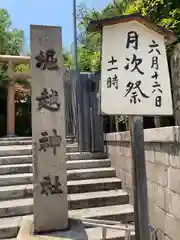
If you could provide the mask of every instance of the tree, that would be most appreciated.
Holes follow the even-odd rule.
[[[154,23],[164,27],[170,30],[174,31],[177,36],[177,41],[171,45],[167,45],[167,48],[168,54],[171,54],[171,51],[174,45],[180,42],[180,9],[179,0],[137,0],[130,4],[128,5],[125,11],[125,14],[133,13],[138,12],[142,14],[144,16],[148,16]]]
[[[177,42],[172,45],[167,45],[167,49],[169,54],[170,54],[174,44],[180,41],[180,11],[179,0],[112,0],[102,11],[98,11],[94,9],[90,9],[83,3],[78,5],[77,12],[77,18],[79,31],[78,38],[78,45],[79,61],[80,69],[84,68],[93,71],[100,71],[100,57],[101,41],[101,37],[99,33],[90,33],[86,30],[90,20],[95,20],[128,14],[138,12],[144,16],[148,16],[153,22],[175,32],[177,36]]]
[[[12,25],[9,14],[8,14],[7,10],[3,9],[0,9],[0,54],[17,55],[19,55],[21,51],[23,46],[24,34],[22,30],[14,29],[10,30],[12,27]]]
[[[0,54],[3,55],[20,55],[22,51],[23,47],[24,39],[24,34],[22,30],[14,29],[12,29],[12,25],[10,17],[6,9],[0,9]],[[10,82],[11,81],[8,77],[7,72],[7,64],[3,63],[1,63],[0,66],[0,86],[7,86]],[[24,70],[26,71],[27,67],[24,66]]]
[[[130,0],[114,0],[110,3],[101,11],[100,12],[94,9],[88,9],[86,5],[84,3],[79,5],[78,4],[77,13],[77,18],[79,31],[78,38],[78,43],[79,63],[80,69],[88,70],[91,71],[96,72],[100,72],[100,59],[101,41],[101,37],[100,33],[91,33],[87,31],[87,28],[90,20],[97,20],[110,17],[122,15],[126,9],[128,4],[129,4],[134,1]]]

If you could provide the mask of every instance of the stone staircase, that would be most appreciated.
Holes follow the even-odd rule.
[[[104,153],[78,153],[76,144],[69,144],[67,147],[68,162],[67,160],[67,176],[69,211],[69,217],[82,218],[91,218],[107,220],[113,220],[127,222],[133,221],[133,209],[129,202],[129,197],[121,188],[121,181],[116,176],[115,170],[111,166],[110,161]],[[32,151],[31,138],[12,138],[8,139],[0,139],[0,239],[11,239],[16,238],[23,216],[29,218],[33,218],[33,209],[32,160]],[[91,240],[94,239],[93,234],[98,235],[96,239],[100,239],[101,231],[97,228],[87,228],[87,234]],[[122,231],[118,231],[110,233],[107,239],[124,239],[125,233]]]

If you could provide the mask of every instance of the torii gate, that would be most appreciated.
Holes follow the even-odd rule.
[[[11,80],[22,79],[29,79],[30,77],[30,73],[14,72],[13,69],[14,65],[25,64],[29,64],[30,62],[30,56],[16,56],[4,55],[0,55],[0,62],[4,62],[8,63],[8,76]],[[13,83],[8,85],[7,98],[7,136],[15,136],[15,88]]]

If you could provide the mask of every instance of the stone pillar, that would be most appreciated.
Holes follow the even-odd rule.
[[[31,28],[31,60],[32,92],[31,96],[32,100],[32,136],[34,144],[33,162],[34,164],[34,224],[35,232],[44,232],[62,230],[68,228],[68,212],[67,189],[66,157],[65,123],[64,94],[63,73],[64,71],[62,59],[62,43],[61,28],[57,27],[40,26],[32,25]]]
[[[171,79],[172,84],[172,88],[173,102],[174,114],[175,120],[175,124],[176,126],[180,126],[180,43],[175,46],[171,59],[171,75],[172,81]]]
[[[15,136],[15,87],[13,83],[11,83],[8,85],[7,96],[7,136]],[[12,68],[13,66],[11,61],[9,61],[8,66],[8,74],[11,79],[12,77]]]

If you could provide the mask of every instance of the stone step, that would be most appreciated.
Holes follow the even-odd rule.
[[[1,240],[17,240],[17,238],[4,238]],[[0,237],[0,239],[1,239],[1,238]]]
[[[69,144],[73,144],[74,142],[74,140],[70,138],[66,138],[66,143]]]
[[[103,178],[101,179],[94,179],[82,180],[68,181],[67,184],[68,188],[68,192],[69,194],[78,193],[95,192],[100,191],[107,191],[112,190],[121,189],[122,184],[120,180],[117,178]],[[28,198],[32,197],[33,193],[33,185],[31,184],[26,184],[22,185],[2,186],[0,188],[0,201],[3,201],[13,199],[24,198]]]
[[[17,238],[4,238],[1,240],[17,240]],[[0,239],[1,239],[1,238],[0,237]]]
[[[27,155],[31,155],[32,153],[32,144],[27,142],[20,142],[16,144],[12,141],[10,141],[10,143],[2,141],[1,143],[0,141],[0,156],[12,156]],[[77,144],[66,145],[66,151],[69,153],[73,152],[77,152],[78,150],[78,148]]]
[[[0,141],[0,149],[3,146],[9,146],[10,152],[12,148],[12,147],[17,146],[32,146],[32,140],[28,140],[20,141],[22,140],[18,141],[13,141],[14,140],[10,141]],[[73,144],[68,144],[66,148],[66,151],[69,153],[74,152],[78,152],[78,147],[77,143]]]
[[[32,141],[32,137],[3,137],[5,138],[0,138],[0,142],[3,141]],[[73,144],[73,140],[68,138],[67,137],[66,142],[71,144],[72,142]]]
[[[19,156],[1,156],[0,159],[0,165],[4,165],[15,164],[19,164],[32,163],[32,155],[21,155]]]
[[[25,199],[9,200],[5,201],[1,201],[0,204],[0,218],[6,217],[21,216],[29,214],[32,214],[33,210],[33,199],[31,198],[27,198]]]
[[[104,240],[102,236],[102,227],[94,227],[92,228],[88,228],[85,230],[87,237],[87,239],[92,240]],[[106,240],[126,240],[125,237],[125,231],[121,230],[111,229],[109,228],[107,229]],[[135,234],[136,233],[132,232],[129,240],[135,240]],[[117,225],[119,226],[123,226],[123,227],[126,225]],[[81,240],[83,240],[82,238]]]
[[[0,186],[0,201],[10,200],[14,199],[25,198],[31,198],[33,195],[33,184],[23,184],[25,185],[20,185],[4,186]]]
[[[92,153],[88,152],[74,152],[72,153],[67,153],[68,159],[69,160],[77,160],[82,159],[80,160],[91,159],[102,159],[107,158],[107,154],[102,152],[96,152]]]
[[[22,218],[23,217],[20,216],[16,217],[12,217],[4,218],[0,218],[0,239],[11,238],[13,238],[17,236],[19,229],[19,228]]]
[[[79,169],[94,168],[106,167],[110,167],[111,164],[110,159],[101,159],[93,160],[95,159],[91,160],[92,159],[88,160],[73,160],[67,161],[67,166],[69,170],[75,169]]]
[[[129,200],[129,198],[127,194],[122,190],[111,190],[109,191],[104,191],[84,193],[68,194],[68,198],[69,208],[71,210],[96,207],[109,206],[121,204],[127,204]],[[34,213],[33,212],[33,198],[25,198],[27,199],[22,198],[24,199],[11,200],[1,201],[0,204],[0,218],[6,217],[17,216],[21,216]]]
[[[31,173],[32,171],[32,164],[13,164],[9,165],[0,165],[0,175],[7,174],[25,173]]]
[[[6,141],[0,141],[0,147],[3,146],[12,146],[17,145],[15,146],[20,145],[32,145],[32,140],[22,140],[24,141],[20,140],[15,140],[17,141],[14,140],[10,141],[4,140]]]
[[[5,138],[0,138],[0,142],[3,141],[32,141],[32,137],[3,137]]]
[[[66,151],[67,153],[78,152],[78,147],[77,143],[72,143],[74,144],[67,144],[66,149]]]
[[[0,146],[0,157],[10,157],[26,155],[32,155],[32,145],[15,145],[9,146],[9,145],[7,146]],[[77,152],[77,146],[68,146],[66,147],[67,151],[67,154],[68,160],[79,160],[79,159],[83,160],[88,159],[103,159],[107,158],[107,154],[102,152],[93,153],[87,152]]]
[[[13,145],[15,146],[1,146],[0,149],[0,156],[12,156],[27,155],[31,155],[32,153],[32,147],[31,145],[27,145],[23,146]]]
[[[74,160],[68,161],[67,162],[67,168],[68,170],[79,169],[93,168],[106,167],[110,167],[111,164],[109,159],[103,159],[99,160],[78,160],[72,161]],[[26,173],[30,173],[33,171],[32,168],[32,163],[28,163],[24,164],[16,164],[4,165],[0,165],[0,175],[7,174],[13,174]]]
[[[74,180],[91,179],[102,178],[106,178],[115,177],[116,175],[115,169],[110,167],[106,168],[107,167],[102,168],[99,168],[83,169],[67,170],[67,181]],[[33,176],[32,173],[23,173],[19,174],[14,174],[0,175],[0,186],[16,185],[21,184],[28,184],[32,183]]]
[[[99,178],[114,177],[116,176],[116,172],[114,168],[109,167],[105,168],[106,167],[102,168],[97,168],[83,169],[67,170],[67,180],[79,180],[84,179]]]
[[[69,213],[69,217],[80,218],[91,218],[108,220],[112,220],[130,222],[134,220],[133,215],[133,208],[130,204],[126,204],[124,205],[108,206],[104,207],[92,208],[76,210],[70,210]],[[0,239],[7,238],[11,238],[16,237],[22,220],[22,219],[21,215],[17,217],[12,217],[0,218]],[[33,219],[33,215],[28,215],[27,214],[26,219]]]
[[[122,184],[121,180],[115,177],[112,177],[108,178],[102,178],[90,179],[86,179],[70,181],[67,182],[68,190],[69,193],[81,193],[88,192],[93,191],[91,192],[104,191],[113,190],[117,189],[121,189],[122,185]]]
[[[30,146],[28,147],[32,148],[32,141],[28,140],[24,141],[0,141],[0,150],[1,148],[2,147],[7,146],[9,147],[9,151],[13,151],[14,146],[15,147]],[[78,152],[78,146],[75,142],[75,144],[68,144],[66,147],[66,151],[69,153],[74,152]]]
[[[70,210],[98,207],[116,205],[123,204],[127,204],[129,201],[129,195],[122,190],[120,189],[118,190],[101,191],[97,192],[80,193],[72,194],[68,195],[69,207]]]
[[[106,159],[102,158],[104,159],[86,159],[85,161],[83,160],[70,160],[66,162],[73,167],[69,167],[71,168],[77,168],[78,165],[80,169],[83,166],[88,166],[88,167],[92,166],[92,168],[94,167],[109,166],[110,160],[111,159]],[[19,164],[23,164],[32,163],[32,155],[21,155],[19,156],[1,156],[0,159],[0,166],[3,165]],[[99,166],[97,165],[100,164]]]
[[[4,175],[0,175],[0,186],[16,185],[21,184],[28,184],[32,183],[32,173],[23,173],[19,174],[12,174]]]
[[[98,207],[82,209],[74,210],[70,210],[69,213],[70,217],[78,219],[79,218],[86,218],[93,219],[108,220],[117,221],[130,222],[134,221],[134,215],[133,206],[129,204],[126,204],[122,205],[118,205],[110,206]]]

